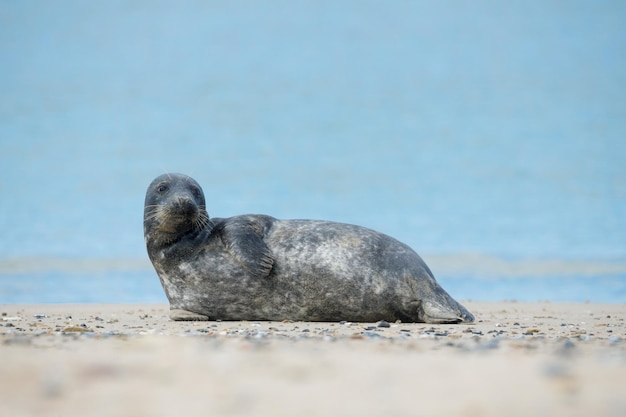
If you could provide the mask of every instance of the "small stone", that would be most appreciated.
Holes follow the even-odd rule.
[[[480,350],[478,351],[486,350],[490,350],[499,348],[499,340],[497,339],[492,339],[485,343],[482,343],[476,346],[475,350]]]
[[[366,331],[361,333],[363,336],[371,338],[381,338],[384,336],[382,336],[378,333],[370,331]]]
[[[571,340],[567,339],[558,349],[559,352],[562,353],[570,353],[572,349],[574,349],[576,346]]]
[[[34,318],[39,319],[44,319],[49,317],[45,314],[36,314],[35,313]]]
[[[377,323],[377,327],[386,328],[387,328],[391,327],[389,322],[382,320],[378,322]]]
[[[75,333],[88,332],[92,332],[94,331],[90,329],[85,326],[86,325],[83,325],[79,326],[70,326],[63,329],[62,328],[62,332],[67,333]]]

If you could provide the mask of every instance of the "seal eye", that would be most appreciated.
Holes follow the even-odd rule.
[[[193,186],[192,191],[195,197],[199,197],[201,196],[201,192],[199,188],[198,187],[194,187]]]
[[[166,184],[160,184],[156,189],[157,192],[161,193],[165,192],[168,188]]]

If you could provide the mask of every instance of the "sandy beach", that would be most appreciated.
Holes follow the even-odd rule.
[[[626,414],[626,305],[617,304],[501,303],[466,302],[466,306],[476,315],[477,322],[467,325],[438,325],[399,323],[218,322],[171,322],[166,305],[0,305],[0,415],[13,416],[350,416],[622,416]]]

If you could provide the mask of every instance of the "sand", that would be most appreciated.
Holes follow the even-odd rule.
[[[477,316],[477,322],[469,325],[441,325],[390,323],[222,322],[171,322],[165,305],[0,305],[0,416],[429,416],[626,416],[626,306],[621,304],[499,303],[467,302],[466,306]]]

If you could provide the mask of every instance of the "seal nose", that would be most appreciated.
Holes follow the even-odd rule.
[[[181,215],[187,216],[196,214],[198,209],[195,203],[192,199],[185,197],[178,197],[174,203],[174,207],[175,212]]]

